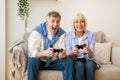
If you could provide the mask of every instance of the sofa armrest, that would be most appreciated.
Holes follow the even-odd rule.
[[[113,47],[112,50],[112,63],[115,65],[120,67],[120,47]]]
[[[10,77],[9,75],[10,79],[11,80],[16,80],[14,79],[19,80],[24,80],[26,77],[27,72],[26,69],[27,61],[27,57],[26,57],[24,52],[22,48],[19,46],[15,46],[14,48],[13,46],[12,57],[10,64],[10,68],[11,66],[10,71]]]

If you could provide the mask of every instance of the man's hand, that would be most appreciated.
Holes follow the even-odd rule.
[[[52,52],[52,48],[47,48],[49,49],[45,50],[44,56],[51,57],[55,56],[54,55],[53,50]]]
[[[64,49],[63,51],[58,53],[59,54],[59,58],[65,58],[66,56],[66,51]]]

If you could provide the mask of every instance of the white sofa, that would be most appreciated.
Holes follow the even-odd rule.
[[[27,39],[30,33],[31,32],[26,32],[21,39],[20,39],[16,42],[9,48],[9,52],[13,55],[12,57],[10,69],[10,80],[27,80],[27,71],[26,67],[28,55],[27,43]],[[120,80],[120,47],[112,47],[111,50],[111,55],[110,57],[111,63],[105,64],[101,64],[102,67],[100,69],[96,70],[95,76],[95,80]],[[40,72],[39,76],[39,80],[63,80],[61,71],[45,70],[44,70]],[[106,38],[103,32],[99,31],[97,32],[95,32],[96,42],[103,43],[107,42]]]

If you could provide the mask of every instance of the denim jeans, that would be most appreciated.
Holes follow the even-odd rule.
[[[74,66],[75,74],[75,80],[95,80],[95,75],[96,65],[93,61],[87,60],[85,62],[77,61],[74,62],[75,68]]]
[[[74,72],[73,68],[74,70],[73,65],[73,60],[68,58],[54,61],[50,63],[51,64],[47,67],[49,68],[45,68],[45,62],[43,62],[36,58],[29,58],[28,61],[28,66],[27,64],[28,72],[28,80],[40,80],[38,79],[39,73],[39,71],[44,70],[55,70],[62,71],[63,77],[64,80],[73,80],[73,77]]]

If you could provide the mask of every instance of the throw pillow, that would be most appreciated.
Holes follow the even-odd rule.
[[[108,42],[110,43],[95,43],[95,55],[97,60],[102,64],[112,63],[110,62],[111,52],[112,42]]]

